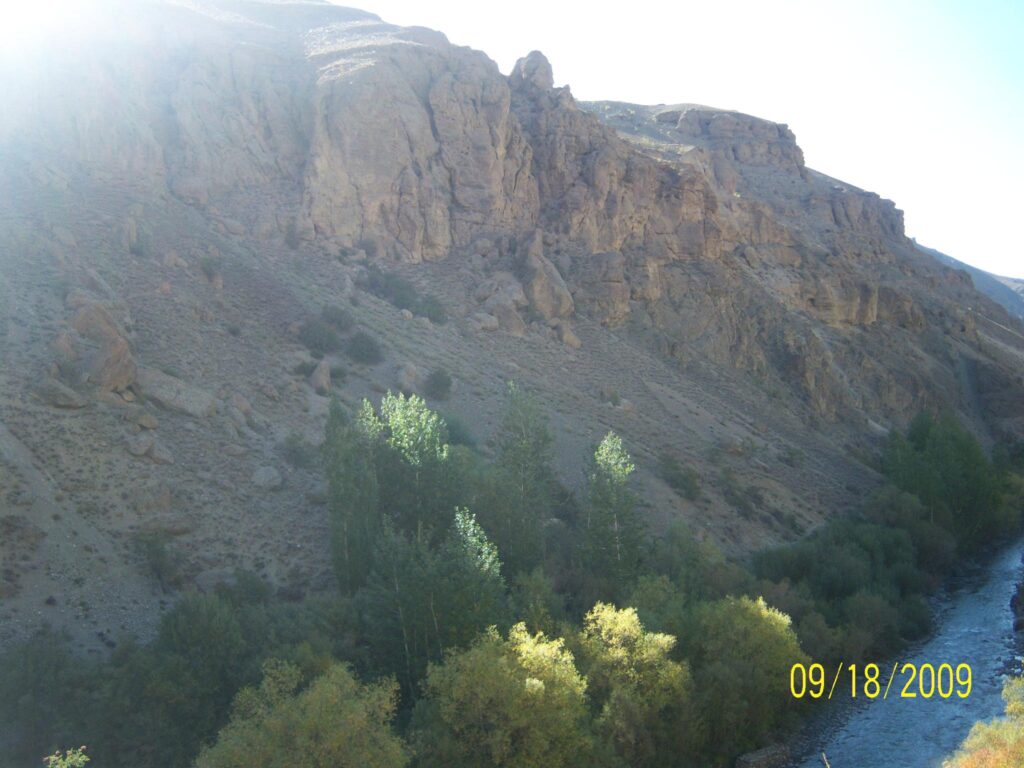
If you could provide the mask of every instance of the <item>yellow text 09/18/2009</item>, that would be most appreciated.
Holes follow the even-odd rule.
[[[893,695],[906,699],[968,699],[972,690],[972,670],[970,664],[930,663],[917,664],[898,661],[885,665],[886,676],[881,665],[875,663],[859,664],[839,663],[834,672],[819,663],[806,664],[796,663],[790,668],[790,694],[797,699],[831,699],[837,696],[862,697],[869,699],[886,699]]]

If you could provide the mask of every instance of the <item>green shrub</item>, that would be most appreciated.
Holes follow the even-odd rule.
[[[213,281],[214,277],[221,273],[222,265],[222,258],[215,256],[207,255],[200,258],[200,268],[207,280]]]
[[[281,452],[285,460],[294,467],[307,469],[315,466],[319,458],[318,448],[307,442],[300,434],[292,432],[284,441],[281,446]]]
[[[660,460],[659,468],[662,479],[671,487],[690,501],[695,501],[700,497],[701,487],[699,474],[691,467],[683,468],[676,458],[668,454],[663,454]]]
[[[337,304],[332,306],[326,306],[322,309],[321,318],[339,332],[345,332],[349,330],[354,326],[355,322],[350,312]]]
[[[321,355],[336,351],[341,348],[341,339],[333,327],[321,318],[311,318],[302,324],[299,333],[299,339],[310,351]]]
[[[449,373],[443,369],[435,369],[426,378],[423,385],[423,391],[429,398],[437,400],[447,399],[450,394],[452,383],[452,379]]]
[[[360,331],[353,335],[345,345],[345,353],[356,362],[366,364],[375,364],[383,361],[383,354],[380,345],[375,339],[365,332]]]
[[[180,586],[183,580],[181,569],[181,558],[168,547],[169,536],[166,532],[160,531],[138,534],[136,541],[148,571],[159,584],[162,591],[167,592]]]
[[[306,377],[310,376],[317,365],[317,363],[312,361],[304,361],[296,364],[292,369],[292,373],[297,376]]]
[[[421,295],[412,283],[399,275],[382,271],[375,264],[367,268],[366,287],[371,293],[387,301],[397,308],[409,310],[415,314],[426,317],[435,323],[442,324],[447,321],[447,313],[442,304],[436,297],[429,295]]]
[[[425,317],[437,324],[444,324],[447,320],[447,312],[440,300],[436,297],[432,295],[427,295],[421,297],[417,308],[413,310],[415,313]]]
[[[448,428],[449,445],[461,445],[470,448],[476,448],[477,442],[475,438],[464,421],[453,414],[448,414],[443,416]]]

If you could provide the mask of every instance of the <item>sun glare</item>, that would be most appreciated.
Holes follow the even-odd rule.
[[[55,32],[73,31],[76,25],[80,24],[89,3],[72,0],[44,0],[40,3],[29,0],[0,0],[0,51],[8,54],[29,47],[33,48],[53,36]]]

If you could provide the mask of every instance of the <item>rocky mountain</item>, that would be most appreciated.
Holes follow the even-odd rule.
[[[205,589],[239,566],[255,570],[291,596],[330,587],[323,479],[312,458],[332,396],[351,406],[393,387],[422,392],[427,373],[444,369],[453,379],[452,397],[430,402],[465,423],[485,453],[510,378],[538,393],[551,414],[564,482],[577,484],[584,452],[610,427],[621,433],[638,461],[653,530],[678,517],[734,554],[793,537],[854,506],[879,480],[869,461],[882,436],[924,408],[952,408],[985,440],[1024,435],[1024,339],[1020,321],[975,289],[966,273],[940,265],[905,237],[901,212],[890,202],[809,169],[789,128],[735,112],[690,105],[581,104],[555,82],[547,59],[531,52],[506,77],[483,53],[452,45],[438,31],[390,26],[371,14],[313,1],[148,0],[98,5],[118,25],[83,24],[0,71],[0,468],[0,644],[45,621],[70,628],[82,646],[98,652],[125,630],[145,637],[171,596],[148,563],[145,542],[161,536],[187,582]],[[321,364],[310,354],[309,322],[325,308],[344,311],[383,348],[383,361],[349,359],[330,347]],[[676,495],[656,471],[665,453],[698,470],[703,491],[695,502]],[[449,320],[378,289],[388,275],[439,303]]]
[[[918,244],[918,248],[923,252],[932,256],[942,263],[968,273],[977,289],[991,299],[1002,306],[1009,314],[1018,319],[1024,319],[1024,281],[1013,278],[1001,277],[968,265],[934,249],[928,248]]]

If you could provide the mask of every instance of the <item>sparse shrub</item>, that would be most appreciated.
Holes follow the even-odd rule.
[[[321,313],[321,318],[339,332],[345,332],[349,330],[354,326],[355,322],[350,312],[338,305],[333,305],[324,307]]]
[[[299,333],[299,339],[310,351],[321,355],[338,350],[341,346],[341,339],[333,327],[321,318],[311,318],[302,324]]]
[[[237,324],[229,324],[227,327],[227,331],[231,336],[236,337],[240,336],[241,332],[241,327]]]
[[[292,373],[298,376],[305,377],[310,376],[317,365],[317,363],[310,361],[304,361],[295,365],[292,370]]]
[[[141,533],[137,538],[137,543],[148,571],[157,581],[164,593],[180,586],[182,582],[181,558],[168,547],[169,536],[166,532],[160,531]]]
[[[367,333],[360,331],[353,335],[345,345],[345,353],[356,362],[366,364],[375,364],[383,361],[383,354],[378,342]]]
[[[729,469],[723,469],[720,474],[720,484],[725,501],[737,510],[743,517],[748,519],[752,518],[755,510],[763,501],[759,490],[752,486],[742,488],[733,472]]]
[[[697,472],[691,467],[684,468],[676,458],[668,454],[663,454],[660,460],[659,468],[662,479],[671,487],[690,501],[696,501],[700,496],[701,489],[700,478]]]
[[[339,383],[344,381],[347,375],[347,370],[341,364],[335,364],[330,367],[330,372],[332,380],[332,383]]]
[[[447,424],[449,436],[449,444],[454,445],[461,445],[470,448],[476,448],[477,442],[475,438],[464,421],[453,414],[446,414],[443,418]]]
[[[221,273],[222,265],[222,261],[219,257],[211,255],[205,255],[200,260],[200,268],[207,280],[212,281],[217,275]]]
[[[450,394],[452,383],[452,379],[450,375],[444,368],[436,369],[429,374],[423,384],[423,391],[429,398],[437,400],[447,399]]]
[[[281,452],[285,460],[294,467],[306,469],[315,466],[319,457],[319,450],[307,441],[299,434],[293,432],[287,436],[281,446]]]
[[[785,449],[780,456],[781,461],[789,466],[796,468],[802,465],[805,455],[803,451],[793,446],[790,446]]]
[[[406,309],[418,315],[426,317],[435,323],[442,324],[447,321],[447,314],[441,302],[434,296],[421,294],[411,282],[396,274],[384,272],[375,265],[367,267],[366,286],[369,291],[380,298],[384,299],[399,309]]]
[[[414,312],[427,318],[437,324],[444,324],[447,320],[447,313],[444,306],[438,298],[432,295],[426,295],[421,297],[418,307]]]

